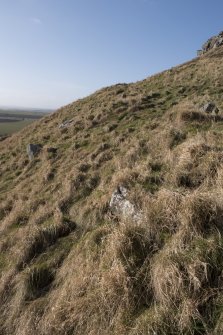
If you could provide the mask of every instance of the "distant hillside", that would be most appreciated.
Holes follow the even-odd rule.
[[[29,109],[20,109],[12,108],[0,107],[0,136],[10,135],[20,130],[35,120],[37,120],[45,116],[48,114],[54,112],[51,110]]]
[[[223,46],[219,46],[190,61],[134,84],[120,84],[101,89],[87,98],[76,101],[37,121],[0,143],[0,335],[223,335],[223,113]]]

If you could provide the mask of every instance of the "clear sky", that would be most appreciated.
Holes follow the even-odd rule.
[[[223,0],[0,0],[0,105],[55,108],[87,95],[102,87],[121,82],[131,82],[143,79],[150,75],[189,60],[196,56],[196,51],[207,39],[223,30]]]

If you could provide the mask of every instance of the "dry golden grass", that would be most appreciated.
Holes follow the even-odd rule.
[[[222,94],[223,90],[222,63],[223,49],[219,48],[197,59],[134,84],[120,84],[103,89],[88,97],[66,106],[0,143],[0,314],[0,334],[5,335],[151,335],[200,335],[221,334],[223,330],[222,262],[223,238],[223,167],[223,122],[221,114],[223,110]],[[115,189],[122,185],[128,189],[128,198],[140,215],[140,221],[115,215],[110,211],[109,202]],[[219,117],[203,114],[199,106],[208,101],[214,101],[220,109]],[[43,145],[43,151],[31,161],[27,160],[26,147],[27,143],[39,143]],[[60,123],[71,120],[67,127],[59,128]],[[56,153],[49,152],[50,147],[57,148]]]

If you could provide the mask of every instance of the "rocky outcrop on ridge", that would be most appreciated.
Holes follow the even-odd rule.
[[[214,36],[209,39],[202,45],[202,49],[200,50],[198,50],[197,54],[198,56],[202,55],[211,50],[221,46],[223,45],[223,31],[218,34],[219,35]]]

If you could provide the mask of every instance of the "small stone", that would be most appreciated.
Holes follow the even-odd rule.
[[[110,148],[110,144],[106,143],[102,143],[99,148],[98,151],[101,152]]]
[[[73,119],[69,120],[67,120],[62,123],[58,126],[60,130],[61,129],[66,128],[70,126],[73,122]]]
[[[207,103],[201,107],[201,110],[206,113],[210,113],[208,114],[213,113],[218,114],[219,112],[219,110],[215,104],[216,103],[210,102]]]
[[[134,221],[138,221],[142,218],[142,214],[138,211],[136,209],[134,204],[133,204],[128,200],[127,199],[128,191],[125,187],[121,186],[118,186],[116,190],[113,192],[109,205],[110,209],[113,214],[119,215],[125,218],[130,218],[134,220]]]
[[[29,157],[30,161],[31,160],[36,156],[37,156],[42,149],[42,145],[40,144],[28,144],[27,147],[27,153]]]
[[[118,125],[115,123],[113,124],[108,125],[103,128],[105,132],[110,132],[117,128]]]

